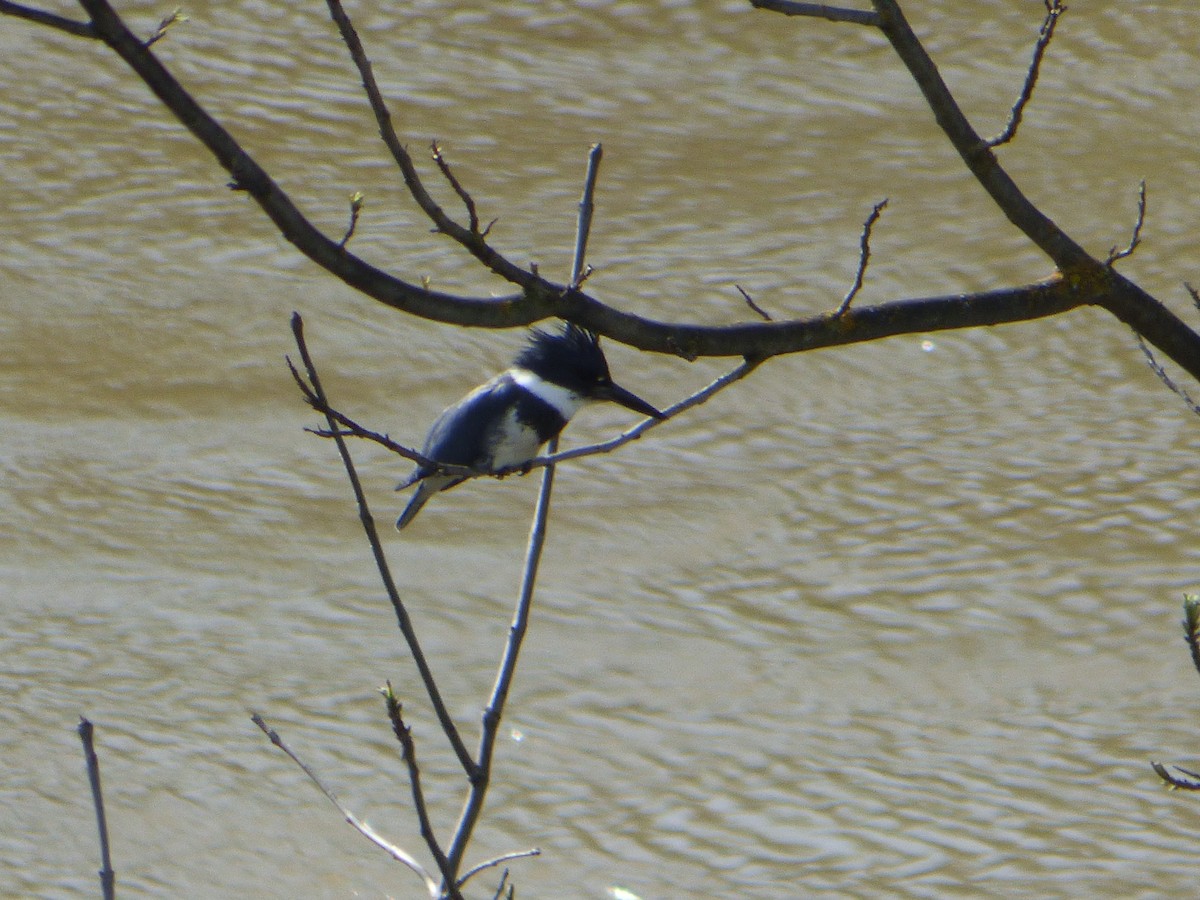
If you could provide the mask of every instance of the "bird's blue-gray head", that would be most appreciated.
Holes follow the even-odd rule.
[[[608,365],[597,335],[572,323],[566,323],[562,329],[554,332],[539,330],[532,331],[529,343],[516,357],[514,366],[532,373],[544,381],[562,387],[586,400],[615,402],[636,412],[656,418],[663,418],[663,414],[646,402],[613,382]]]

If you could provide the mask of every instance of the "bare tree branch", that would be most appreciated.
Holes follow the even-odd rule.
[[[765,321],[769,322],[773,321],[773,317],[764,309],[758,305],[749,293],[739,285],[734,286],[739,292],[748,306]]]
[[[94,744],[94,725],[87,719],[82,716],[77,730],[83,744],[86,766],[93,799],[100,845],[102,865],[99,875],[104,900],[115,900],[115,872],[112,867],[109,836],[100,777],[99,763]]]
[[[693,359],[702,356],[764,357],[877,339],[896,334],[1000,324],[1055,314],[1086,305],[1101,305],[1200,380],[1200,336],[1143,290],[1087,254],[1019,191],[989,148],[967,122],[894,0],[872,0],[875,10],[862,24],[877,22],[915,78],[949,140],[1007,217],[1052,258],[1064,275],[1064,290],[1051,292],[1021,289],[917,301],[899,301],[841,316],[723,326],[702,326],[652,320],[622,312],[566,285],[557,285],[504,259],[476,234],[452,221],[425,192],[404,149],[380,127],[414,197],[440,230],[461,243],[489,269],[522,288],[519,294],[487,298],[462,297],[425,290],[383,272],[350,253],[313,227],[272,179],[180,85],[128,29],[105,0],[79,0],[92,17],[89,29],[112,47],[232,175],[233,181],[256,200],[288,240],[321,266],[367,296],[408,313],[447,323],[491,328],[522,327],[555,315],[629,346]],[[836,7],[772,4],[788,12],[813,15],[841,9]]]
[[[1020,93],[1010,112],[1006,126],[1001,133],[987,141],[987,145],[992,148],[1008,143],[1014,138],[1021,123],[1024,110],[1031,98],[1039,76],[1042,62],[1047,48],[1052,40],[1058,20],[1068,7],[1062,5],[1061,0],[1045,0],[1047,14],[1040,29],[1038,41]]]
[[[366,497],[344,439],[335,427],[333,417],[328,417],[329,427],[346,471],[358,506],[360,519],[388,597],[396,614],[399,626],[409,648],[438,720],[465,772],[473,779],[477,771],[477,765],[467,749],[455,724],[449,714],[406,608],[393,579]],[[295,312],[292,318],[292,330],[311,385],[320,403],[325,407],[329,405],[304,338],[302,318]]]
[[[350,217],[347,230],[339,243],[340,249],[345,249],[355,233],[364,203],[364,196],[361,191],[357,191],[350,197]]]
[[[70,19],[63,16],[6,0],[0,0],[0,14],[8,15],[23,19],[59,30],[75,36],[90,38],[97,38],[98,36],[90,24]]]
[[[489,784],[495,746],[504,709],[527,628],[542,551],[544,547],[555,468],[552,464],[545,466],[529,538],[519,597],[505,648],[491,696],[484,711],[478,751],[478,766],[473,778],[465,805],[448,852],[449,864],[453,872],[460,868],[467,844],[480,815]],[[557,437],[550,442],[551,455],[557,448]]]
[[[459,878],[459,887],[463,886],[469,879],[483,871],[516,859],[540,856],[542,851],[538,848],[532,848],[528,850],[512,852],[482,862],[472,867]],[[501,882],[507,881],[507,869]]]
[[[1188,646],[1194,668],[1200,673],[1200,594],[1186,594],[1183,603],[1185,616],[1182,622],[1185,640]],[[1173,767],[1185,777],[1174,776],[1165,766],[1158,762],[1151,762],[1151,766],[1157,775],[1172,789],[1194,791],[1200,790],[1200,774],[1177,766]]]
[[[1141,335],[1135,332],[1135,336],[1150,368],[1164,385],[1181,399],[1193,413],[1200,415],[1200,407],[1187,391],[1174,381],[1159,362]]]
[[[887,206],[888,200],[886,198],[876,204],[864,222],[860,239],[860,252],[858,265],[852,286],[836,311],[836,315],[843,315],[849,308],[854,298],[862,287],[866,270],[870,257],[870,239],[874,225],[880,217],[883,210]]]
[[[375,80],[372,67],[357,32],[339,0],[327,0],[328,7],[358,70],[383,141],[399,167],[411,195],[439,231],[451,237],[492,271],[509,282],[519,285],[528,293],[536,289],[546,290],[548,284],[532,272],[515,265],[489,246],[473,218],[474,227],[464,228],[447,215],[428,193],[422,182],[410,156],[397,137],[386,104]],[[467,209],[473,212],[474,204],[470,202]],[[456,188],[461,199],[465,193]],[[450,177],[452,186],[458,183]]]
[[[512,623],[491,696],[483,713],[477,758],[478,766],[472,778],[467,798],[448,852],[450,871],[460,870],[467,845],[482,809],[490,779],[494,751],[501,721],[528,624],[540,561],[545,541],[555,470],[553,462],[545,466],[530,532],[519,595]],[[572,261],[571,284],[578,284],[583,276],[586,249],[590,234],[595,192],[602,149],[597,143],[589,153],[587,171],[579,207],[575,247]],[[557,435],[549,443],[549,452],[552,457],[558,446]]]
[[[468,229],[473,234],[485,235],[479,229],[479,221],[475,202],[473,198],[460,183],[436,141],[431,144],[431,154],[441,173],[463,203],[468,213]],[[330,0],[331,6],[335,5],[336,0]]]
[[[1106,260],[1105,265],[1110,267],[1118,260],[1131,256],[1141,242],[1141,233],[1145,221],[1146,207],[1146,183],[1144,178],[1140,183],[1136,218],[1129,243],[1123,248],[1119,249],[1114,246],[1110,251]]]
[[[173,12],[164,17],[160,22],[155,31],[144,43],[144,47],[149,48],[156,43],[166,37],[172,27],[189,21],[189,17],[183,13],[180,8],[176,8]]]
[[[394,693],[390,680],[383,690],[387,712],[395,735],[401,746],[403,759],[408,770],[410,785],[418,820],[420,832],[437,864],[444,884],[457,886],[455,875],[432,828],[420,778],[420,770],[417,762],[415,744],[409,728],[403,720],[401,703]]]
[[[308,777],[344,817],[345,821],[363,836],[414,872],[422,879],[430,897],[436,900],[441,896],[441,889],[437,882],[417,860],[401,848],[388,841],[359,819],[339,801],[335,794],[329,789],[310,767],[291,750],[274,729],[270,728],[259,714],[253,713],[250,718],[264,733],[274,745],[285,753]]]
[[[594,196],[597,183],[599,168],[603,155],[603,149],[601,143],[596,143],[590,148],[584,186],[579,204],[576,231],[576,240],[573,253],[570,284],[573,289],[578,289],[590,270],[586,266],[585,259],[595,207]]]
[[[881,17],[881,29],[913,77],[934,114],[936,121],[972,173],[1008,218],[1056,263],[1061,271],[1094,265],[1095,261],[1027,198],[999,163],[988,145],[972,127],[943,80],[934,63],[913,31],[896,0],[871,0]]]

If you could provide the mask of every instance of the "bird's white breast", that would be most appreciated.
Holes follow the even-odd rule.
[[[492,438],[490,468],[501,469],[525,464],[535,457],[542,443],[539,439],[536,430],[525,425],[519,421],[515,410],[510,410],[498,424]]]

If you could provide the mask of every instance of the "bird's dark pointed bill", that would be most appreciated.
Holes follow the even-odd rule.
[[[611,382],[601,391],[599,398],[617,403],[631,410],[656,419],[665,419],[664,414],[631,392]]]

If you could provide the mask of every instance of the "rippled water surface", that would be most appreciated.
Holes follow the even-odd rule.
[[[1199,684],[1177,630],[1182,594],[1200,583],[1195,417],[1153,377],[1129,332],[1099,311],[988,331],[936,333],[779,359],[706,406],[613,455],[562,467],[533,625],[510,702],[493,788],[471,860],[538,845],[544,856],[512,865],[520,897],[603,898],[866,896],[1185,896],[1194,892],[1199,799],[1162,790],[1149,759],[1195,764]],[[375,687],[390,678],[404,698],[439,825],[458,813],[460,786],[381,591],[333,447],[318,438],[284,366],[290,311],[302,311],[329,392],[346,412],[411,443],[444,405],[506,363],[521,335],[459,331],[401,317],[353,293],[303,259],[102,47],[0,17],[0,239],[0,697],[0,896],[92,895],[99,861],[75,725],[81,713],[96,721],[122,896],[417,897],[414,878],[359,837],[247,719],[262,711],[358,814],[411,850],[421,849],[406,781]],[[990,205],[948,147],[884,40],[864,28],[755,12],[742,3],[418,3],[351,6],[401,133],[447,208],[458,210],[421,149],[439,140],[505,253],[564,278],[587,146],[605,143],[589,288],[614,305],[657,317],[717,323],[748,318],[735,283],[779,317],[836,306],[854,275],[862,219],[885,196],[862,304],[1039,279],[1050,267]],[[1197,277],[1200,9],[1179,3],[1071,5],[1018,140],[1000,158],[1044,210],[1096,254],[1129,240],[1140,178],[1149,185],[1145,241],[1124,271],[1194,322],[1182,281]],[[156,50],[324,230],[340,235],[354,190],[368,197],[353,248],[373,263],[446,291],[507,291],[427,229],[383,150],[323,3],[198,2]],[[440,498],[386,548],[455,715],[472,737],[511,615],[535,478],[476,484]],[[1043,8],[1038,2],[909,3],[914,23],[980,132],[998,131],[1019,86]],[[610,348],[619,381],[666,406],[725,369]],[[390,489],[409,467],[360,445],[360,469],[378,520],[388,522],[403,502]],[[621,409],[587,409],[566,434],[570,447],[609,436],[631,422]],[[150,33],[164,9],[122,2],[138,32]]]

